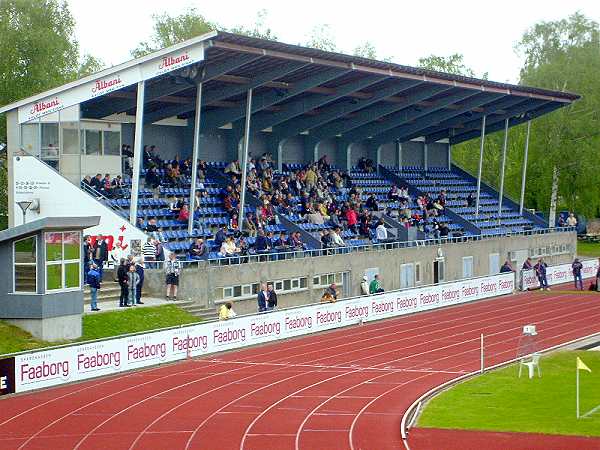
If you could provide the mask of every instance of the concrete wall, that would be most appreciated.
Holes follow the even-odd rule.
[[[304,163],[307,161],[312,161],[312,154],[310,159],[306,160],[305,157],[305,147],[304,136],[296,136],[291,138],[286,139],[282,144],[282,163]],[[274,157],[276,156],[274,152]]]
[[[279,300],[282,306],[291,306],[320,301],[323,289],[312,289],[312,276],[329,273],[350,272],[349,295],[358,295],[361,278],[367,269],[378,269],[383,279],[384,289],[389,290],[400,288],[400,269],[402,264],[411,263],[421,263],[421,285],[433,283],[433,264],[437,257],[440,248],[445,262],[445,282],[463,278],[462,257],[473,256],[473,276],[490,275],[490,254],[498,254],[501,265],[510,252],[521,251],[549,246],[566,245],[567,251],[544,258],[550,264],[558,264],[572,261],[576,245],[576,237],[574,233],[555,233],[546,235],[502,237],[467,243],[448,243],[438,246],[416,247],[402,249],[361,252],[358,258],[356,254],[316,257],[292,260],[225,266],[212,266],[190,267],[184,271],[180,280],[180,292],[178,296],[183,299],[191,299],[202,305],[210,306],[214,305],[214,292],[216,288],[238,285],[250,284],[266,280],[276,280],[306,276],[308,280],[308,290],[300,292],[280,295]],[[147,270],[145,286],[150,294],[163,296],[164,275],[162,271]],[[243,313],[256,311],[256,301],[252,299],[235,301],[235,310]],[[517,261],[518,269],[524,261]]]
[[[448,167],[448,144],[436,143],[428,144],[428,163],[429,167]]]
[[[423,150],[423,143],[410,141],[411,142],[402,142],[402,166],[412,166],[423,167],[424,163]]]
[[[154,145],[158,147],[160,155],[164,159],[174,159],[177,154],[181,159],[191,155],[191,143],[186,140],[186,127],[178,126],[160,125],[148,124],[144,125],[143,140],[143,145]],[[122,143],[130,145],[133,149],[134,144],[135,124],[127,123],[122,123]]]
[[[380,146],[380,164],[387,166],[398,166],[398,157],[397,159],[398,154],[395,143],[388,143]]]

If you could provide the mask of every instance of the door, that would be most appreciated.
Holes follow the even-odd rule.
[[[473,256],[462,257],[462,267],[463,265],[462,273],[462,277],[465,278],[472,278],[473,276]]]
[[[415,283],[415,271],[413,262],[408,264],[402,264],[400,270],[400,288],[407,288],[414,287]]]
[[[445,263],[444,258],[439,258],[434,261],[433,265],[434,273],[434,284],[437,284],[444,281],[445,279]]]
[[[489,274],[492,275],[498,274],[500,270],[500,255],[497,253],[491,253],[493,254],[489,254]]]

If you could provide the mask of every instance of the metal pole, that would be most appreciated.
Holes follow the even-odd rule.
[[[579,369],[580,368],[576,367],[576,418],[579,419],[580,415],[579,410],[580,412],[579,399]]]
[[[144,107],[145,85],[145,81],[138,82],[137,91],[136,113],[134,152],[133,175],[130,202],[130,223],[135,226],[137,219],[137,209],[139,190],[139,182],[142,156],[143,142],[143,123]]]
[[[483,373],[484,371],[484,334],[482,333],[480,337],[480,373]]]
[[[399,141],[397,141],[398,162],[398,166],[400,169],[403,165],[402,158],[402,143]]]
[[[426,143],[425,142],[423,147],[424,157],[424,170],[427,171],[428,171],[428,144]]]
[[[501,170],[500,179],[499,204],[498,209],[498,221],[501,222],[502,212],[503,195],[504,189],[504,183],[505,169],[506,157],[508,140],[509,122],[508,117],[505,121],[505,130],[503,146],[503,150]]]
[[[250,132],[251,120],[252,98],[253,89],[249,89],[247,95],[246,116],[245,120],[244,141],[242,164],[241,193],[238,222],[239,230],[241,232],[243,231],[244,211],[244,206],[246,190],[247,166],[248,153],[249,149]]]
[[[519,214],[522,215],[524,206],[525,187],[526,179],[527,166],[529,141],[530,135],[531,121],[527,121],[527,125],[526,140],[525,145],[524,158],[522,172],[522,182],[521,189],[519,210]]]
[[[452,145],[450,144],[448,144],[448,151],[447,158],[448,156],[447,166],[448,170],[451,170],[452,164]]]
[[[475,216],[477,219],[479,215],[481,183],[482,171],[483,157],[485,140],[485,136],[486,116],[484,115],[482,119],[482,128],[481,133],[480,152],[479,165],[478,172],[477,185],[476,206]]]
[[[194,125],[193,150],[192,151],[192,166],[191,181],[189,201],[188,233],[191,235],[194,227],[195,199],[197,176],[197,168],[199,148],[200,126],[202,95],[202,82],[197,84],[196,101],[196,107]]]

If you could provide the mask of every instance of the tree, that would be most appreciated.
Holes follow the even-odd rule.
[[[353,52],[353,55],[356,56],[372,59],[377,59],[377,52],[374,45],[371,42],[367,41],[362,44],[356,47]]]
[[[138,58],[145,55],[161,49],[209,32],[218,29],[216,23],[210,22],[194,8],[191,8],[177,16],[171,16],[166,13],[153,15],[154,24],[153,27],[153,33],[149,41],[141,42],[131,53],[134,58]]]
[[[305,45],[309,47],[325,51],[333,52],[337,52],[339,51],[336,45],[332,30],[330,25],[325,24],[315,26],[312,30],[308,41]]]
[[[100,69],[103,63],[87,54],[80,60],[79,46],[74,34],[75,30],[75,22],[68,8],[66,1],[52,0],[0,0],[0,105],[4,105],[58,86]],[[0,214],[6,214],[5,165],[0,164]],[[6,120],[4,115],[0,115],[0,143],[6,142]]]
[[[261,9],[263,10],[258,11],[257,16],[255,23],[252,27],[248,28],[242,25],[237,26],[230,29],[230,32],[263,39],[276,40],[277,38],[272,29],[266,24],[268,15],[268,13],[265,9]]]
[[[467,67],[464,61],[464,55],[456,53],[449,56],[441,56],[431,55],[419,59],[417,65],[421,68],[452,74],[471,77],[475,77],[475,73],[471,68]]]

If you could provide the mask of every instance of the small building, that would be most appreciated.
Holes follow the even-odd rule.
[[[0,232],[0,259],[3,263],[0,267],[0,318],[24,329],[38,338],[50,341],[80,338],[82,333],[83,295],[83,273],[82,230],[97,225],[100,217],[47,217],[17,226]]]

